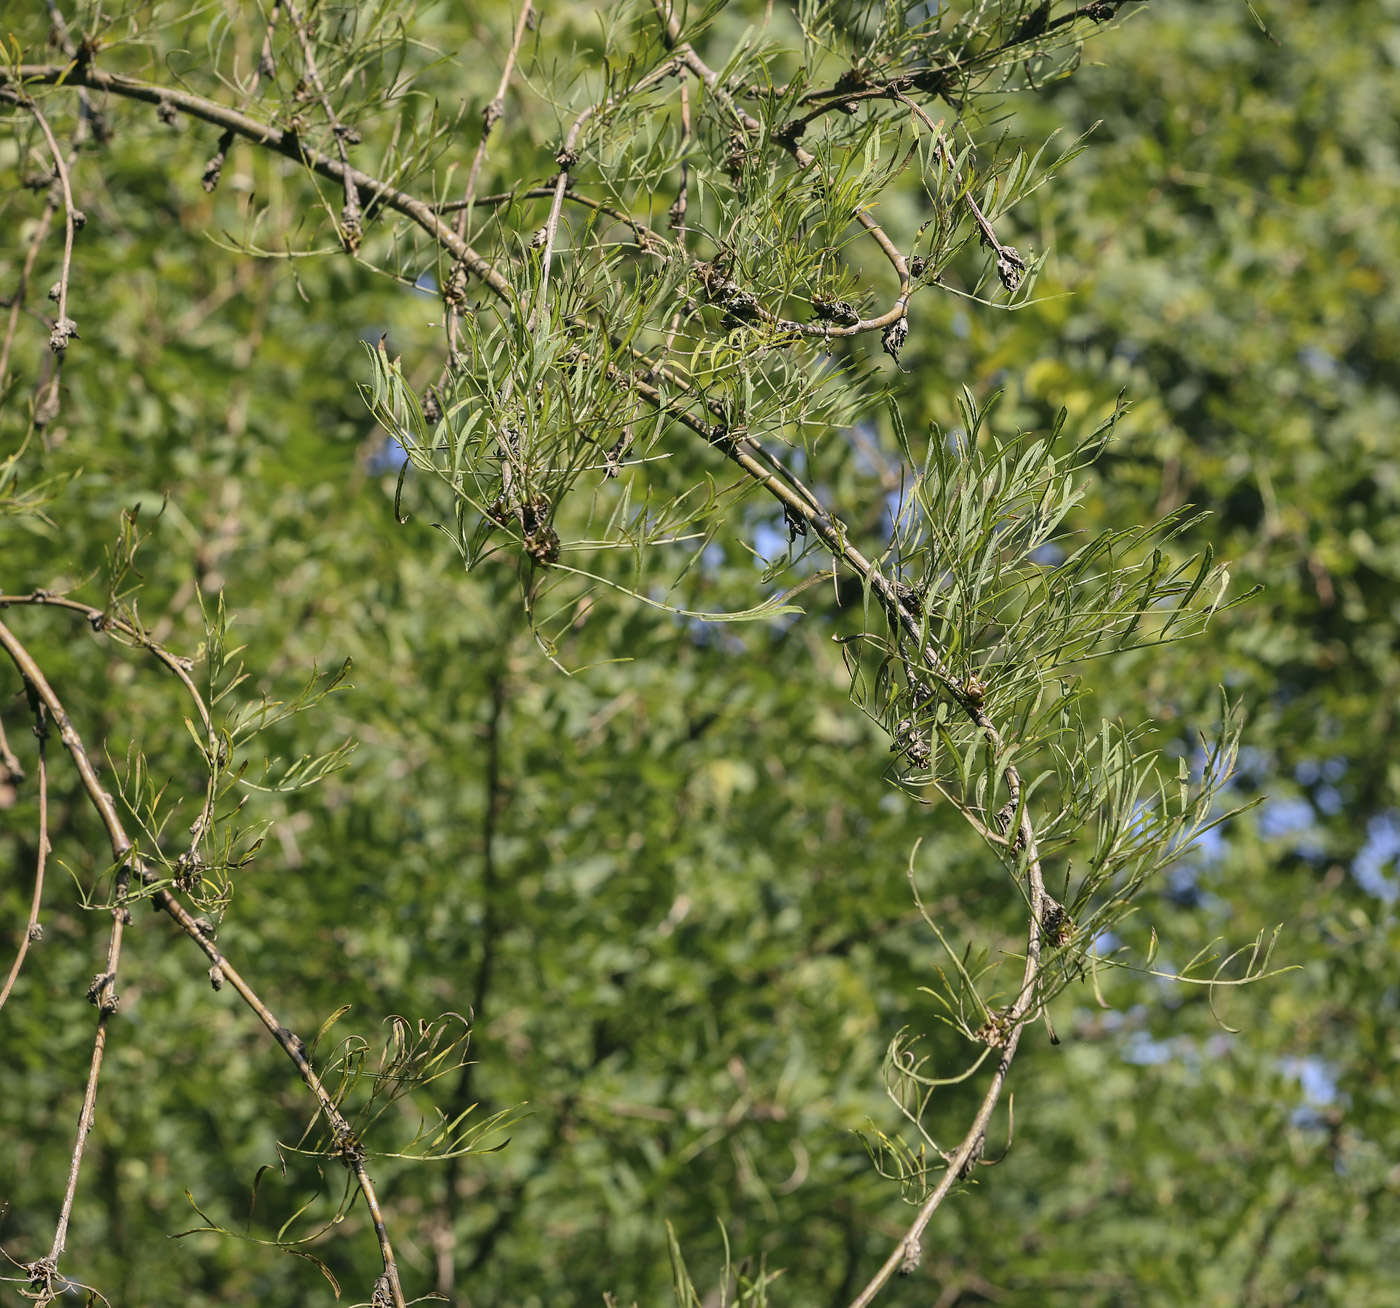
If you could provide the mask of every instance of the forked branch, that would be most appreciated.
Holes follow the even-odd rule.
[[[48,1289],[53,1284],[64,1242],[82,1158],[82,1147],[91,1125],[108,1021],[118,1007],[114,987],[123,926],[131,919],[125,900],[133,878],[145,885],[154,879],[124,829],[112,796],[104,790],[81,740],[63,706],[36,661],[6,625],[0,621],[0,644],[59,729],[60,738],[77,770],[84,791],[103,822],[119,872],[113,911],[114,924],[105,973],[96,978],[91,993],[99,1008],[99,1025],[70,1172],[68,1188],[50,1255],[31,1266],[31,1274]],[[291,1060],[327,1121],[336,1154],[355,1178],[374,1227],[383,1265],[382,1286],[395,1308],[406,1308],[396,1260],[375,1189],[366,1167],[364,1152],[349,1124],[309,1062],[306,1043],[278,1019],[201,926],[168,889],[156,887],[149,896],[203,952],[212,965],[211,978],[230,985],[256,1015]]]

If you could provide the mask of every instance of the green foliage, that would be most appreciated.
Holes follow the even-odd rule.
[[[1386,1303],[1396,1224],[1394,1053],[1395,648],[1395,122],[1389,0],[1261,7],[1209,5],[800,5],[594,8],[335,6],[23,6],[2,20],[0,615],[51,683],[137,850],[119,858],[53,727],[47,743],[48,870],[36,938],[0,1015],[0,1237],[17,1295],[54,1237],[94,1035],[87,989],[129,911],[96,1108],[54,1292],[70,1276],[117,1303],[394,1302],[355,1166],[371,1173],[406,1292],[506,1303],[851,1303],[890,1256],[907,1266],[881,1303]],[[0,699],[0,914],[22,936],[42,842],[30,698]],[[197,911],[209,953],[135,900]],[[939,1205],[912,1249],[906,1202]],[[253,985],[271,1021],[240,1004],[231,968]]]

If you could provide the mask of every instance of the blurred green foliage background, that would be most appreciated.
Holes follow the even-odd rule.
[[[952,816],[911,805],[884,781],[889,742],[850,706],[836,635],[853,620],[829,588],[806,593],[802,620],[735,626],[692,623],[618,599],[593,605],[560,643],[566,678],[541,655],[505,564],[465,576],[411,476],[395,522],[396,461],[355,388],[382,331],[409,371],[431,380],[438,301],[340,257],[253,260],[232,251],[238,219],[280,187],[279,166],[238,154],[213,198],[198,186],[214,133],[114,105],[112,142],[78,172],[87,212],[71,293],[81,310],[60,415],[23,449],[24,478],[73,478],[44,516],[0,518],[0,588],[70,588],[88,600],[122,509],[142,504],[142,614],[171,648],[192,652],[204,635],[199,603],[223,591],[258,686],[279,694],[349,657],[355,685],[284,728],[270,746],[289,756],[355,739],[350,766],[303,795],[253,798],[274,825],[220,929],[220,940],[292,1027],[310,1033],[344,1003],[342,1025],[378,1042],[382,1017],[474,1010],[471,1067],[434,1087],[443,1109],[526,1107],[502,1152],[427,1166],[379,1165],[407,1285],[477,1305],[657,1304],[671,1296],[667,1219],[703,1292],[716,1288],[724,1248],[773,1274],[777,1303],[844,1304],[902,1232],[907,1212],[854,1133],[893,1122],[879,1061],[900,1026],[926,1024],[933,946],[905,877],[951,921],[1014,928],[1002,883]],[[1015,1136],[1006,1158],[934,1218],[921,1271],[884,1291],[888,1304],[1389,1305],[1400,1251],[1400,1106],[1397,1101],[1400,610],[1400,3],[1271,1],[1269,42],[1242,4],[1152,3],[1090,43],[1076,75],[1003,102],[1011,137],[1091,134],[1087,151],[1012,216],[1012,239],[1049,256],[1032,304],[1011,314],[936,293],[921,296],[897,387],[911,426],[957,423],[957,388],[1002,393],[999,424],[1044,429],[1061,406],[1086,430],[1124,394],[1133,408],[1093,477],[1081,529],[1138,523],[1189,501],[1212,514],[1191,533],[1264,594],[1189,644],[1091,671],[1104,714],[1156,720],[1162,740],[1189,749],[1226,688],[1249,713],[1237,798],[1268,797],[1183,858],[1142,908],[1131,944],[1157,932],[1164,969],[1222,937],[1234,948],[1280,922],[1279,976],[1220,998],[1161,978],[1114,971],[1057,1001],[1059,1045],[1028,1035],[1013,1075]],[[199,1223],[185,1192],[218,1223],[265,1241],[321,1185],[314,1164],[289,1156],[248,1200],[256,1172],[305,1126],[309,1102],[268,1040],[165,919],[138,915],[65,1270],[122,1304],[311,1304],[333,1296],[313,1264],[226,1234],[166,1238]],[[99,831],[54,750],[55,868],[44,931],[0,1020],[0,1249],[22,1262],[48,1247],[92,1038],[86,989],[107,925],[74,894],[106,869]],[[92,748],[118,765],[134,740],[177,790],[200,775],[173,684],[65,614],[12,608],[4,618],[37,653]],[[433,73],[444,105],[490,98],[513,15],[497,4],[425,7],[414,24],[436,48],[472,51]],[[754,504],[686,582],[679,603],[698,610],[751,607],[759,574],[749,550],[785,547],[779,513]],[[23,924],[36,849],[33,787],[0,785],[0,923]],[[357,1301],[374,1281],[375,1252],[359,1211],[309,1247]],[[34,201],[12,142],[0,143],[2,288],[10,285]],[[837,502],[887,513],[880,464],[854,450],[825,470]],[[32,758],[23,696],[7,671],[0,713],[18,753]],[[29,426],[23,385],[4,396],[0,455],[18,450]],[[545,11],[556,38],[590,30],[587,6]],[[939,1100],[950,1136],[967,1117],[975,1083]],[[15,367],[32,388],[45,343],[31,330]],[[912,187],[881,219],[911,234],[918,221]],[[47,21],[38,3],[5,12],[30,39]],[[335,1207],[336,1176],[301,1228]],[[51,241],[35,285],[56,275]]]

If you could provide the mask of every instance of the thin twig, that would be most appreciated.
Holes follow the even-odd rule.
[[[676,231],[681,242],[685,240],[689,184],[689,150],[693,135],[688,82],[683,82],[680,88],[681,137],[679,151],[679,168],[680,176],[677,197],[668,214],[671,227]]]
[[[20,314],[24,306],[29,282],[40,250],[46,238],[54,216],[59,206],[58,196],[51,190],[31,239],[10,305],[10,311],[5,334],[0,346],[0,394],[4,391],[7,380],[9,360]]]
[[[158,888],[150,894],[155,907],[167,913],[208,958],[222,980],[232,986],[291,1059],[328,1122],[337,1155],[355,1177],[373,1222],[384,1266],[384,1282],[395,1308],[406,1308],[395,1259],[372,1180],[364,1165],[363,1155],[348,1122],[310,1064],[303,1039],[282,1024],[202,928],[169,891]],[[91,1127],[91,1102],[95,1098],[96,1078],[105,1044],[106,1021],[116,1006],[112,987],[127,910],[123,901],[129,880],[134,874],[144,885],[151,876],[143,861],[132,855],[133,846],[124,829],[111,796],[102,787],[79,736],[59,700],[37,663],[4,623],[0,621],[0,644],[47,708],[78,771],[83,787],[105,826],[113,853],[119,864],[118,903],[114,909],[113,945],[109,947],[108,972],[93,984],[101,1016],[81,1125]],[[81,1129],[70,1176],[69,1195],[52,1259],[61,1251],[86,1130]]]
[[[536,312],[531,314],[531,324],[547,313],[550,273],[558,226],[565,194],[569,187],[571,171],[578,163],[578,145],[583,129],[594,115],[613,109],[623,98],[641,93],[678,71],[675,61],[666,61],[618,94],[609,96],[600,103],[589,106],[575,119],[556,158],[561,170],[554,182],[554,196],[543,233],[541,276]]]
[[[1027,1021],[1034,1018],[1039,1008],[1037,992],[1047,898],[1034,828],[1029,813],[1021,803],[1023,784],[1018,769],[1011,763],[1002,770],[1012,805],[1022,809],[1018,831],[1026,862],[1030,917],[1024,973],[1016,998],[1000,1016],[994,1038],[1001,1042],[1002,1054],[978,1111],[960,1145],[949,1156],[945,1176],[923,1205],[908,1231],[850,1308],[865,1308],[899,1267],[917,1260],[922,1234],[937,1208],[978,1157]],[[918,643],[921,635],[920,618],[890,580],[847,539],[845,526],[831,516],[805,487],[800,492],[770,466],[780,461],[765,451],[761,462],[748,440],[735,440],[721,427],[713,426],[674,405],[654,385],[631,377],[628,383],[637,394],[723,451],[754,480],[809,525],[831,552],[866,582],[881,603],[897,633]],[[1004,750],[1002,736],[980,706],[981,695],[958,677],[929,649],[921,657],[983,736],[994,758]]]
[[[894,98],[908,106],[913,114],[924,124],[934,138],[936,146],[955,185],[961,192],[962,198],[980,232],[983,244],[992,250],[996,257],[999,277],[1009,291],[1015,291],[1027,266],[1016,248],[1001,242],[991,224],[972,195],[970,187],[965,187],[957,169],[953,151],[940,125],[935,125],[922,107],[901,92],[894,92]]]
[[[899,279],[899,292],[894,306],[883,315],[849,324],[819,323],[801,323],[780,318],[759,308],[752,311],[755,317],[781,330],[809,336],[849,336],[879,330],[889,331],[907,317],[910,288],[910,272],[904,256],[878,223],[861,208],[851,216],[872,236]],[[679,24],[669,0],[651,0],[663,24],[667,43],[684,66],[696,76],[749,136],[761,135],[762,123],[738,104],[720,80],[718,73],[704,62],[689,43],[678,43]],[[824,173],[814,155],[798,144],[799,133],[786,133],[773,136],[804,171],[810,170],[819,176]]]
[[[41,589],[25,594],[0,594],[0,610],[15,605],[54,607],[84,616],[94,632],[113,632],[129,641],[134,647],[146,650],[181,681],[196,708],[204,734],[208,758],[212,762],[218,755],[219,740],[209,707],[191,675],[192,661],[173,653],[156,641],[137,622],[130,622],[109,610],[97,608]],[[191,851],[195,851],[211,827],[216,796],[215,782],[212,775],[199,816],[191,827]]]
[[[496,124],[505,113],[506,95],[526,30],[535,26],[536,13],[530,0],[525,0],[517,20],[511,43],[495,95],[482,112],[483,127],[469,173],[454,230],[459,240],[465,242],[469,213],[473,205],[477,183],[487,152],[489,138]],[[460,309],[453,296],[447,303],[445,316],[448,342],[448,367],[457,353],[457,341],[460,328]]]
[[[65,216],[65,240],[59,281],[56,285],[57,319],[50,337],[50,347],[55,354],[62,354],[71,338],[77,336],[76,325],[67,315],[67,302],[74,236],[76,229],[76,212],[73,199],[68,168],[58,143],[43,113],[30,98],[20,95],[20,102],[33,116],[46,140],[63,196]]]
[[[288,15],[302,49],[307,76],[320,101],[330,123],[342,167],[344,207],[336,225],[343,247],[352,256],[358,252],[362,236],[361,211],[354,170],[350,166],[348,148],[351,132],[338,118],[322,80],[315,55],[314,44],[303,20],[291,0],[287,0]]]
[[[25,772],[19,759],[14,753],[9,743],[3,724],[3,719],[0,719],[0,768],[4,769],[7,774],[5,779],[15,783],[22,782],[25,778]]]
[[[511,286],[489,261],[456,236],[452,228],[438,217],[432,205],[360,170],[350,167],[301,141],[295,132],[260,122],[243,113],[181,89],[163,87],[79,63],[57,65],[21,65],[13,71],[0,69],[0,86],[28,83],[80,86],[155,105],[167,104],[173,109],[232,132],[264,148],[277,152],[342,185],[347,173],[358,190],[368,195],[372,204],[382,204],[409,218],[458,258],[463,267],[486,284],[494,294],[509,302]]]
[[[132,872],[131,862],[125,856],[131,845],[122,833],[123,846],[119,849],[114,838],[112,844],[118,865],[115,882],[112,921],[104,970],[94,978],[87,995],[100,1011],[71,1160],[69,1176],[49,1254],[28,1267],[32,1282],[50,1299],[59,1259],[64,1251],[87,1137],[92,1129],[98,1085],[111,1017],[120,1003],[115,988],[125,927],[131,920],[126,903]],[[77,765],[85,785],[101,813],[110,833],[121,831],[110,796],[103,791],[82,744],[38,666],[5,625],[0,622],[0,640],[33,695],[42,702],[58,727],[60,738]]]
[[[49,846],[48,833],[48,794],[46,764],[47,724],[47,709],[36,696],[34,702],[35,721],[34,732],[38,741],[37,764],[37,781],[39,806],[36,874],[30,913],[20,941],[18,952],[3,986],[0,990],[0,1010],[4,1006],[20,971],[31,943],[40,939],[42,935],[39,918]]]
[[[483,126],[480,139],[471,165],[461,205],[464,211],[470,208],[486,154],[489,138],[497,122],[504,116],[506,95],[526,30],[533,27],[536,13],[530,0],[526,0],[518,17],[511,43],[495,95],[482,112]],[[459,221],[457,229],[459,237],[465,238],[465,215]]]
[[[280,14],[282,0],[275,0],[270,9],[259,59],[243,97],[242,108],[246,106],[257,93],[262,79],[275,76],[276,68],[273,52],[273,43],[275,30]]]

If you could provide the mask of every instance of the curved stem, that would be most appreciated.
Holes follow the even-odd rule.
[[[42,701],[35,699],[35,734],[38,740],[37,777],[39,808],[37,865],[30,912],[17,954],[0,993],[0,1009],[5,1004],[21,969],[31,943],[40,938],[39,917],[49,848],[48,833],[48,792],[46,762],[47,728],[47,711]]]
[[[421,227],[503,300],[510,301],[510,283],[483,257],[441,220],[432,205],[317,150],[301,141],[297,134],[257,120],[248,115],[178,88],[166,88],[76,62],[62,65],[20,65],[13,73],[0,68],[0,86],[30,83],[79,86],[155,105],[163,104],[302,163],[315,172],[345,186],[347,180],[369,196],[370,202],[395,210]]]
[[[114,856],[119,862],[118,893],[106,974],[97,978],[93,989],[101,1014],[63,1215],[50,1258],[54,1261],[61,1252],[86,1134],[91,1127],[91,1115],[105,1042],[107,1019],[117,1006],[113,986],[121,945],[121,929],[130,915],[123,902],[133,873],[144,883],[150,875],[140,858],[128,857],[133,849],[110,795],[102,787],[81,740],[62,705],[37,663],[4,623],[0,621],[0,644],[46,707],[79,774],[84,789],[104,824]],[[363,1152],[348,1123],[307,1058],[305,1042],[278,1019],[188,911],[165,889],[156,889],[150,897],[202,951],[212,964],[211,974],[232,986],[285,1052],[312,1093],[330,1128],[335,1152],[354,1175],[374,1225],[384,1267],[382,1280],[395,1308],[406,1308],[394,1255],[372,1180],[365,1167]],[[41,1268],[51,1279],[54,1267]]]

